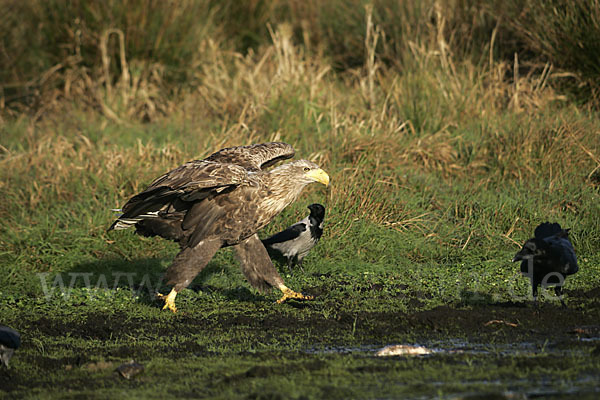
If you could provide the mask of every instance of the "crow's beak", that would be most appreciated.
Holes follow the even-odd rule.
[[[522,257],[518,254],[516,254],[512,260],[512,262],[522,261]]]

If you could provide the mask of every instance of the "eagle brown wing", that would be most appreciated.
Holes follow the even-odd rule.
[[[281,142],[270,142],[268,143],[258,144],[247,146],[242,146],[227,148],[221,150],[209,156],[204,160],[224,163],[235,164],[243,167],[250,171],[260,171],[280,161],[294,157],[295,152],[294,148],[289,144]]]
[[[248,173],[257,172],[279,161],[293,157],[295,152],[291,145],[280,142],[271,142],[255,145],[234,147],[223,149],[202,160],[192,161],[170,171],[153,181],[147,189],[131,198],[122,208],[123,214],[112,225],[109,229],[124,229],[135,225],[138,233],[151,236],[157,234],[166,238],[180,240],[184,231],[194,231],[192,243],[196,243],[219,217],[226,211],[215,202],[209,201],[216,196],[231,191],[241,184],[248,181]]]
[[[147,189],[131,198],[122,208],[123,213],[110,229],[126,228],[136,223],[140,218],[145,217],[157,216],[160,211],[162,217],[169,218],[169,214],[179,217],[183,217],[182,213],[185,213],[192,203],[202,200],[212,195],[228,191],[247,181],[249,172],[241,166],[196,159],[170,171],[153,181]]]

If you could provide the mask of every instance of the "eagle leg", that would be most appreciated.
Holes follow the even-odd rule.
[[[278,300],[278,303],[282,303],[289,299],[310,300],[314,298],[313,296],[307,296],[296,292],[288,288],[272,263],[267,251],[262,243],[255,233],[251,237],[235,246],[237,259],[239,260],[242,271],[252,286],[262,291],[272,287],[277,288],[283,292],[283,297]]]
[[[283,284],[283,280],[272,263],[267,251],[262,243],[256,234],[234,246],[236,258],[238,259],[242,271],[246,278],[252,286],[263,292],[272,287],[279,287]]]
[[[175,305],[175,299],[178,292],[189,285],[198,274],[208,263],[221,246],[223,242],[219,239],[209,239],[200,241],[195,247],[185,247],[175,258],[173,262],[166,272],[167,284],[173,286],[171,292],[166,296],[160,294],[157,296],[165,301],[163,309],[168,309],[175,313],[177,309]]]
[[[165,305],[163,306],[163,310],[168,309],[175,313],[177,312],[177,309],[175,305],[175,298],[177,294],[177,291],[173,288],[169,294],[165,296],[165,295],[158,293],[157,296],[159,298],[165,302]]]
[[[284,302],[289,299],[304,300],[310,300],[314,299],[314,296],[306,295],[294,291],[290,289],[284,285],[282,285],[278,288],[282,291],[283,295],[278,301],[277,299],[277,303],[280,304]]]

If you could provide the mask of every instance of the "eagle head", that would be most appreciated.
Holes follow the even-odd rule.
[[[287,185],[292,185],[302,187],[315,182],[321,183],[327,186],[329,185],[330,179],[327,173],[316,164],[307,160],[297,160],[280,166],[275,168],[270,171],[270,175],[286,181]]]
[[[328,187],[330,179],[327,173],[314,163],[306,160],[298,160],[297,165],[294,165],[294,168],[301,168],[302,170],[304,180],[307,184],[315,182],[321,183]],[[296,163],[291,163],[292,164]]]
[[[307,160],[297,160],[277,167],[264,173],[265,182],[272,195],[262,199],[264,207],[273,213],[278,213],[286,207],[298,197],[303,188],[309,184],[317,182],[327,186],[330,180],[328,174],[324,171],[316,164]]]

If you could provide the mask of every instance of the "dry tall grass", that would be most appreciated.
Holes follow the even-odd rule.
[[[244,57],[272,43],[273,27],[284,24],[289,26],[288,38],[310,55],[325,57],[328,65],[338,71],[351,72],[367,68],[369,99],[373,102],[375,65],[382,64],[403,73],[411,69],[413,53],[435,49],[444,60],[447,56],[469,60],[478,67],[495,59],[512,64],[515,52],[519,54],[521,68],[530,73],[532,65],[544,65],[547,61],[560,68],[572,86],[585,82],[595,91],[598,83],[597,53],[593,39],[598,29],[598,11],[593,2],[573,0],[563,6],[558,2],[531,0],[526,2],[442,0],[429,0],[417,2],[384,0],[285,1],[271,0],[262,2],[214,1],[180,1],[175,4],[142,0],[95,2],[56,0],[3,0],[4,14],[0,27],[6,34],[0,40],[0,65],[1,107],[6,110],[20,110],[23,104],[38,109],[63,98],[85,101],[112,119],[121,122],[126,119],[151,120],[172,111],[171,101],[181,101],[180,92],[203,87],[203,81],[194,78],[203,65],[211,62],[207,46]]]

